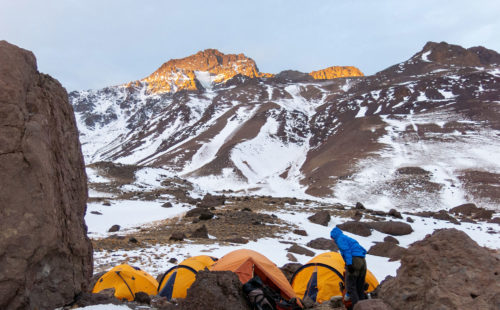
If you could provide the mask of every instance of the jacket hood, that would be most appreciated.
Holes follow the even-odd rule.
[[[336,239],[343,234],[342,230],[337,227],[336,227],[331,231],[330,236],[334,239]]]

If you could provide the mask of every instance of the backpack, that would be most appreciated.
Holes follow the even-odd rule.
[[[276,310],[276,305],[275,300],[269,287],[265,286],[259,276],[256,275],[246,283],[243,286],[243,291],[245,295],[253,310]]]

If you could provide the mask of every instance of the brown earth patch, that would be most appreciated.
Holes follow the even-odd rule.
[[[470,195],[469,200],[475,201],[484,199],[496,204],[500,204],[500,174],[490,172],[473,170],[466,170],[461,172],[459,178],[468,194]]]

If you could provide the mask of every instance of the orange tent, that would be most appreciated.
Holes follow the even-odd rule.
[[[281,293],[281,295],[284,299],[289,300],[292,298],[296,298],[299,300],[297,295],[280,269],[266,257],[254,251],[246,249],[241,249],[230,252],[217,261],[210,269],[213,271],[231,271],[237,274],[242,284],[246,283],[256,275],[258,275],[266,285]]]

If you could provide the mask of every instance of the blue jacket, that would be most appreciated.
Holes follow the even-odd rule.
[[[342,230],[337,227],[335,227],[330,234],[331,237],[336,243],[344,260],[346,265],[352,265],[352,257],[356,256],[364,258],[366,254],[366,250],[355,240],[343,234]]]

